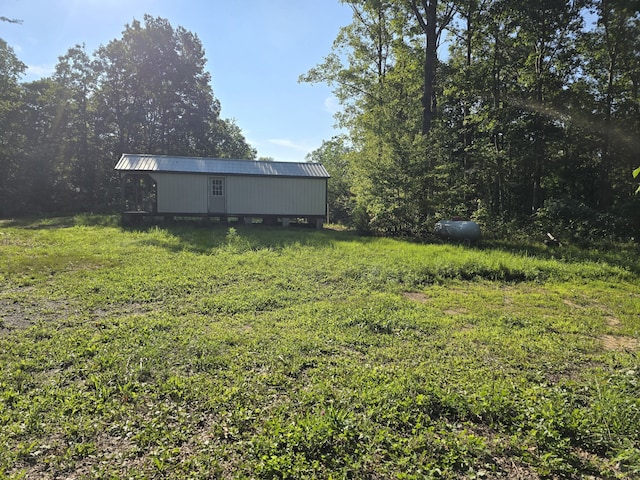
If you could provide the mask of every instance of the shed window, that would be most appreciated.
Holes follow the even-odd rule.
[[[223,191],[223,179],[221,178],[214,178],[212,179],[211,180],[211,195],[214,196],[223,196],[224,192]]]

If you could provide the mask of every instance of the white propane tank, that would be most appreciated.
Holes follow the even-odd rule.
[[[480,240],[481,236],[480,226],[476,223],[472,221],[456,220],[440,220],[435,225],[435,235],[440,238],[447,240],[453,240],[462,242],[466,245],[470,245]]]

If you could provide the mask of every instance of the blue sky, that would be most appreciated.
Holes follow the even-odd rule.
[[[351,9],[335,0],[0,0],[0,16],[22,20],[22,25],[0,22],[0,37],[7,41],[28,70],[22,81],[31,81],[51,74],[59,57],[76,44],[85,44],[87,53],[91,54],[100,46],[120,37],[125,25],[145,14],[167,18],[174,27],[181,26],[198,35],[205,50],[214,93],[222,105],[222,117],[235,119],[250,144],[257,149],[259,156],[271,157],[278,161],[304,161],[306,155],[337,133],[333,126],[336,103],[327,85],[299,84],[298,76],[317,64],[328,54],[340,27],[351,23]]]

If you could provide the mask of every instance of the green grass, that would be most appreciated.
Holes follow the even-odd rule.
[[[206,228],[184,225],[123,231],[110,217],[85,217],[0,223],[0,478],[632,478],[640,475],[640,262],[637,247],[623,246],[615,250],[544,249],[537,245],[496,243],[469,249],[452,245],[425,245],[383,238],[361,238],[349,232],[243,226]]]

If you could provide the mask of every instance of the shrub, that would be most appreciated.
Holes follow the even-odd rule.
[[[634,229],[630,225],[629,220],[616,214],[615,210],[607,211],[598,211],[577,200],[569,198],[546,200],[542,208],[537,211],[535,225],[544,231],[552,232],[555,236],[579,243],[597,240],[612,240],[628,239],[632,237]]]

